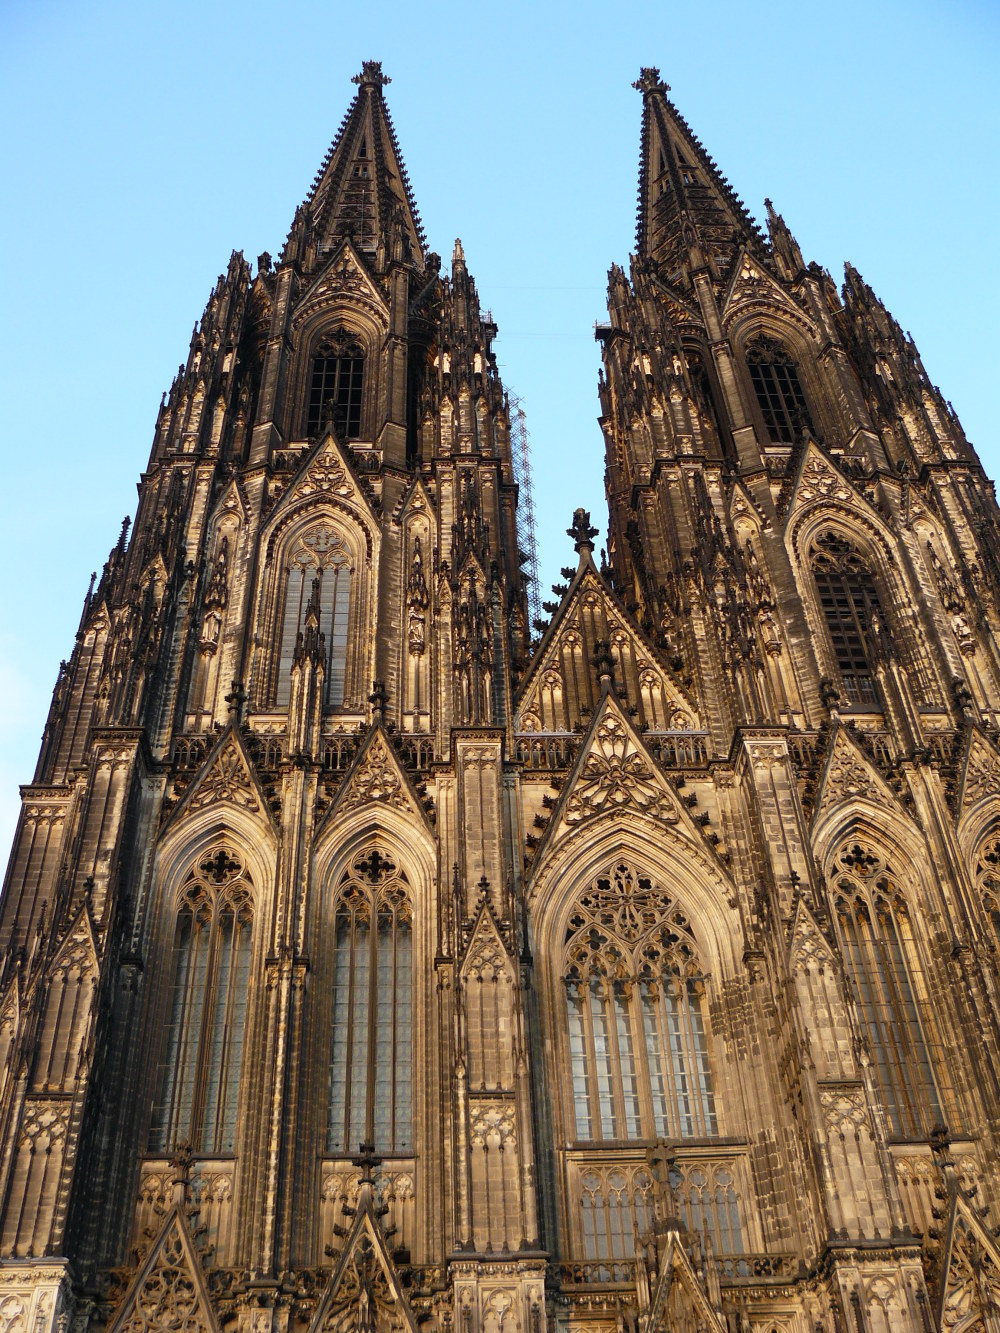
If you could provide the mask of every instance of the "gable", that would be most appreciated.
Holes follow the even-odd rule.
[[[702,851],[710,853],[717,867],[722,870],[716,851],[647,750],[641,737],[625,714],[619,701],[609,693],[603,698],[553,810],[552,818],[540,840],[533,864],[540,867],[545,852],[581,826],[596,818],[631,813],[651,818],[662,826],[672,826]]]
[[[370,1179],[363,1179],[361,1185],[362,1194],[355,1220],[309,1327],[309,1333],[354,1333],[360,1329],[376,1329],[383,1333],[417,1333],[417,1325],[405,1295],[400,1275],[387,1247],[385,1238],[373,1215],[372,1185]]]
[[[213,806],[226,806],[246,812],[270,823],[271,815],[252,762],[245,748],[239,732],[230,724],[220,737],[217,743],[169,816],[169,822],[174,823],[184,815],[197,813]]]
[[[640,1333],[650,1333],[663,1328],[687,1327],[691,1315],[696,1316],[698,1329],[706,1333],[727,1333],[720,1313],[711,1303],[676,1230],[670,1230],[667,1235],[648,1309],[640,1319]]]
[[[380,725],[375,724],[349,769],[324,821],[326,823],[357,810],[381,805],[415,817],[426,826],[428,817],[409,777]]]
[[[982,1224],[953,1186],[954,1192],[942,1253],[943,1264],[939,1278],[937,1327],[950,1333],[977,1333],[991,1328],[1000,1316],[1000,1252],[996,1240]]]
[[[338,508],[347,508],[354,516],[364,520],[367,538],[370,546],[377,517],[372,503],[364,488],[355,475],[347,455],[331,430],[327,430],[306,457],[295,475],[282,491],[268,522],[271,533],[290,512],[304,502],[327,500]]]
[[[585,725],[602,692],[595,658],[600,644],[609,643],[616,685],[622,687],[644,726],[652,730],[688,731],[701,729],[693,700],[660,660],[657,652],[617,603],[587,556],[568,590],[518,690],[515,729],[520,732],[572,732]]]
[[[387,324],[389,316],[385,298],[373,280],[364,261],[360,259],[350,242],[345,240],[318,272],[300,299],[293,316],[292,327],[296,329],[322,310],[335,304],[341,297],[345,306],[355,307],[359,305],[369,311],[383,327]]]
[[[960,818],[981,802],[993,798],[1000,797],[1000,755],[992,744],[978,728],[973,728],[970,733],[959,789],[958,813]]]
[[[845,477],[814,441],[809,440],[802,454],[799,466],[790,484],[779,498],[778,510],[786,516],[786,529],[793,518],[812,506],[824,502],[832,502],[853,508],[869,518],[874,515],[868,502]]]
[[[843,804],[855,800],[864,800],[879,806],[893,808],[903,813],[893,793],[843,725],[837,725],[818,789],[812,823],[815,829],[831,811]]]
[[[185,1333],[218,1333],[218,1326],[209,1300],[201,1263],[193,1244],[190,1231],[182,1214],[175,1207],[168,1216],[161,1231],[108,1327],[108,1333],[174,1333],[181,1327]]]
[[[813,332],[811,323],[802,308],[764,266],[745,247],[734,268],[722,306],[721,316],[724,328],[728,328],[738,316],[745,316],[749,313],[779,314],[809,335]]]

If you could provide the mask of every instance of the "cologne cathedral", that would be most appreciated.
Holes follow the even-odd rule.
[[[428,247],[387,106],[380,64],[365,62],[348,112],[276,259],[231,256],[158,415],[135,518],[90,589],[71,653],[58,675],[34,779],[27,785],[0,907],[0,1333],[968,1333],[1000,1330],[1000,516],[980,461],[909,339],[854,268],[839,291],[768,203],[765,236],[672,103],[656,69],[643,69],[636,254],[610,270],[599,389],[610,525],[603,553],[586,511],[571,516],[562,581],[536,623],[507,398],[492,347],[496,334],[456,241],[449,269]]]

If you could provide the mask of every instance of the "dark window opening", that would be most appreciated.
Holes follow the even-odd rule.
[[[827,532],[817,540],[812,557],[812,567],[823,611],[846,698],[851,704],[880,704],[869,654],[869,648],[874,615],[884,627],[885,620],[873,580],[857,551],[847,542],[835,534]]]
[[[771,443],[786,444],[794,443],[803,428],[813,431],[796,364],[782,346],[770,339],[760,337],[747,349],[747,363],[757,400]]]
[[[333,334],[321,344],[314,359],[308,406],[307,432],[309,436],[318,435],[330,419],[339,437],[343,439],[355,439],[360,436],[364,358],[360,345],[348,336]]]

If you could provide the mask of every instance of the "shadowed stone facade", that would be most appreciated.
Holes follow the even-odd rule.
[[[1000,1329],[1000,1250],[994,1233],[1000,1123],[1000,528],[991,482],[912,344],[853,268],[840,294],[769,205],[766,238],[673,106],[656,69],[643,69],[638,243],[629,270],[611,267],[600,392],[611,532],[597,563],[590,516],[578,509],[568,532],[576,549],[545,624],[530,625],[507,406],[491,346],[495,333],[456,241],[449,274],[427,247],[374,61],[365,64],[345,120],[276,261],[232,256],[161,409],[136,513],[88,597],[71,657],[61,668],[0,906],[0,1333],[417,1333],[887,1333]]]

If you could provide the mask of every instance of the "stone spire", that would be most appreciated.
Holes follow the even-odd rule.
[[[644,94],[638,195],[636,244],[639,257],[657,261],[670,277],[684,266],[701,267],[711,258],[721,269],[727,269],[739,244],[749,243],[763,252],[765,244],[755,221],[667,95],[670,90],[655,67],[645,67],[633,86]]]

